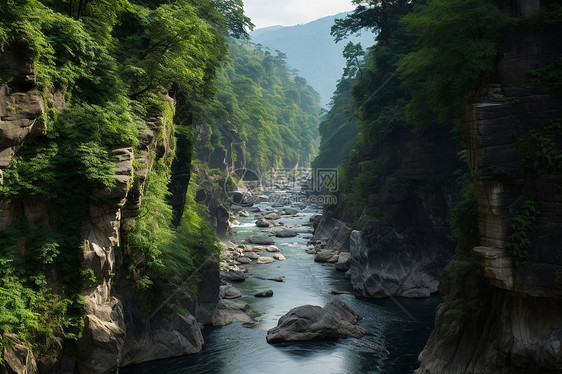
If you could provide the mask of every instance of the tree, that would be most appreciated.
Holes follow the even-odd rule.
[[[476,87],[485,73],[491,73],[495,70],[494,61],[497,55],[502,34],[501,29],[507,22],[506,17],[490,0],[430,0],[427,4],[418,6],[403,19],[409,32],[417,37],[417,48],[401,60],[401,76],[404,81],[404,86],[411,93],[412,98],[408,105],[407,112],[409,121],[413,123],[425,123],[437,113],[440,120],[446,122],[458,118],[465,94]]]
[[[346,67],[344,68],[343,75],[344,78],[348,77],[351,78],[355,77],[358,72],[359,74],[359,78],[362,79],[361,63],[360,58],[365,55],[365,54],[360,43],[354,44],[353,42],[349,42],[344,48],[343,52],[343,56],[346,60]]]
[[[403,9],[411,9],[414,3],[420,1],[402,0],[353,0],[354,4],[358,5],[352,14],[348,15],[345,19],[336,19],[331,29],[331,35],[335,37],[337,43],[349,35],[358,33],[364,29],[370,30],[377,35],[377,40],[379,43],[388,44],[392,27],[400,16],[405,13]]]
[[[249,39],[249,35],[247,30],[254,30],[254,25],[249,18],[244,14],[243,1],[241,0],[215,0],[214,5],[225,19],[226,23],[226,28],[231,36],[237,39]]]

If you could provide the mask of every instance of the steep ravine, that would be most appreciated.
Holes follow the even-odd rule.
[[[523,25],[510,27],[510,50],[499,59],[497,81],[484,87],[472,96],[463,120],[463,135],[468,148],[468,157],[478,208],[478,236],[475,246],[468,242],[459,243],[454,260],[447,267],[439,289],[445,301],[438,307],[435,328],[420,358],[421,366],[415,373],[559,373],[562,369],[562,260],[560,256],[560,241],[562,237],[562,178],[559,165],[551,162],[560,157],[561,142],[562,94],[560,87],[546,82],[532,84],[529,72],[560,56],[562,32],[560,25],[527,26]],[[525,2],[516,16],[525,17],[537,9],[540,2]],[[529,239],[529,246],[521,242],[521,235]],[[513,223],[524,222],[523,228]],[[536,211],[527,207],[536,206]]]
[[[32,351],[16,336],[10,335],[14,343],[5,346],[2,357],[6,366],[0,368],[0,372],[31,373],[105,373],[117,371],[120,366],[198,352],[202,349],[203,340],[200,322],[206,323],[218,300],[219,274],[217,263],[211,261],[201,270],[198,297],[188,291],[166,284],[155,284],[165,301],[165,305],[155,305],[147,292],[140,291],[124,262],[123,243],[129,230],[142,213],[141,202],[145,191],[147,176],[155,163],[174,156],[174,132],[158,108],[146,107],[148,128],[139,134],[141,152],[129,148],[118,148],[111,150],[110,157],[114,164],[116,184],[114,188],[93,190],[88,214],[81,223],[82,255],[82,269],[91,272],[96,280],[84,284],[81,295],[84,299],[83,329],[75,344],[65,344],[65,350],[60,345],[58,358],[36,360]],[[36,85],[33,65],[19,59],[13,51],[7,47],[0,55],[3,83],[0,89],[0,139],[1,169],[6,168],[12,157],[29,137],[41,137],[47,134],[47,126],[37,118],[44,114],[47,101],[60,108],[65,105],[61,95],[51,94],[44,100]],[[48,199],[30,198],[19,201],[2,201],[0,229],[6,228],[16,219],[23,216],[29,225],[28,237],[41,227],[50,228],[57,219],[57,211]],[[175,102],[163,92],[159,98],[173,107]],[[204,202],[220,210],[215,196]],[[181,170],[183,178],[189,178],[189,171]],[[228,238],[228,230],[223,227],[223,237]],[[52,286],[56,289],[57,285],[54,278]],[[174,312],[175,308],[187,312]]]

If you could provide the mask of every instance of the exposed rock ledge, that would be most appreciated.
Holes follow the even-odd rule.
[[[364,237],[365,233],[358,231],[352,231],[350,238],[350,247],[351,259],[350,268],[347,273],[350,278],[355,292],[366,297],[385,297],[389,296],[420,297],[427,297],[436,292],[441,274],[442,265],[447,256],[440,252],[418,248],[402,242],[400,234],[379,224],[372,226],[368,235],[372,238],[370,246]]]

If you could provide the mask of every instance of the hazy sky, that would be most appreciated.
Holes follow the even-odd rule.
[[[271,26],[278,25],[289,26],[306,23],[326,16],[332,15],[346,11],[353,10],[355,7],[350,0],[243,0],[246,15],[250,17],[255,25],[256,29]]]

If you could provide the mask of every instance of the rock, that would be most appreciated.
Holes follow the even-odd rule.
[[[371,222],[365,226],[363,231],[352,231],[350,238],[350,252],[352,257],[347,274],[350,278],[354,291],[364,297],[386,297],[390,295],[408,297],[427,297],[436,292],[442,270],[442,262],[448,258],[445,251],[430,250],[404,243],[399,237],[394,229],[383,223]],[[400,252],[400,256],[395,255]]]
[[[240,224],[240,222],[235,219],[231,221],[230,224],[232,226],[239,226]]]
[[[254,207],[249,210],[253,213],[257,213],[261,212],[261,209],[258,207]]]
[[[274,233],[276,237],[295,237],[298,235],[296,231],[289,229],[283,229],[279,230],[276,230]]]
[[[274,244],[274,240],[271,238],[265,235],[252,235],[246,238],[247,243],[248,242],[254,244],[267,245]]]
[[[238,215],[241,217],[249,217],[250,214],[246,211],[244,210],[240,210],[242,211],[238,212]]]
[[[280,283],[284,282],[284,281],[283,277],[277,277],[267,278],[260,276],[253,276],[257,279],[266,280],[268,280],[276,282],[280,282]]]
[[[338,261],[339,257],[338,252],[331,250],[321,250],[321,251],[317,253],[314,259],[315,262],[322,262],[335,263]]]
[[[232,259],[233,255],[233,252],[228,250],[226,251],[222,251],[220,254],[220,259],[223,260],[228,260]]]
[[[263,290],[265,291],[260,291],[253,294],[254,297],[264,298],[267,297],[272,297],[273,295],[273,291],[271,290]]]
[[[342,291],[336,290],[332,290],[331,289],[330,294],[336,295],[347,294],[353,294],[353,292],[349,291]]]
[[[250,258],[243,256],[241,256],[236,259],[236,261],[237,261],[241,264],[248,264],[252,262]]]
[[[329,248],[340,251],[346,249],[350,230],[344,222],[334,218],[329,218],[327,219],[320,219],[313,221],[313,226],[315,229],[315,238],[325,244]]]
[[[200,280],[197,286],[197,299],[195,307],[194,316],[198,322],[204,325],[209,325],[212,321],[212,316],[220,297],[220,285],[222,284],[220,266],[216,261],[209,261],[199,273],[199,278]],[[188,305],[185,309],[190,310]]]
[[[257,227],[267,228],[275,226],[271,223],[271,222],[265,219],[261,218],[262,219],[257,220],[255,224],[256,224]]]
[[[281,249],[277,248],[279,247],[273,246],[269,246],[264,249],[268,252],[273,252],[271,253],[277,252],[281,252]]]
[[[270,257],[260,257],[257,259],[257,263],[260,264],[264,264],[273,263],[274,261],[274,259]]]
[[[267,214],[263,217],[267,220],[276,220],[280,219],[280,215],[276,213],[272,212]]]
[[[319,306],[306,305],[297,307],[292,309],[286,314],[279,319],[278,326],[267,331],[267,341],[270,343],[293,341],[302,341],[351,337],[360,338],[368,332],[362,327],[355,325],[361,318],[356,312],[352,310],[349,306],[338,299],[333,299],[323,308]]]
[[[338,257],[338,261],[336,262],[334,266],[335,266],[336,270],[345,271],[349,270],[350,266],[351,258],[351,254],[348,252],[340,252]]]
[[[242,272],[234,271],[221,271],[220,274],[221,279],[227,282],[238,281],[243,281],[247,278],[245,276]]]
[[[7,373],[26,374],[36,374],[39,372],[34,354],[30,348],[26,346],[24,341],[18,336],[14,334],[5,334],[4,337],[8,339],[8,344],[5,344],[2,356]],[[3,372],[4,368],[0,366],[0,372]]]
[[[197,353],[201,351],[203,344],[203,337],[201,333],[200,323],[192,316],[185,316],[177,313],[170,318],[160,320],[156,325],[151,325],[149,329],[145,331],[142,336],[136,338],[128,347],[122,358],[121,366],[125,366],[159,359],[182,356]],[[79,371],[87,373],[92,371]]]
[[[249,315],[251,311],[250,306],[246,303],[240,300],[232,300],[224,299],[219,301],[216,308],[212,318],[212,322],[213,326],[223,326],[229,324],[233,322],[254,322]]]
[[[238,298],[242,296],[240,291],[231,285],[223,285],[225,286],[220,286],[220,297],[223,299],[233,299]]]
[[[279,253],[277,253],[273,255],[274,260],[283,261],[287,258],[286,257]]]
[[[256,260],[261,256],[258,253],[254,252],[244,252],[244,256],[252,260]]]
[[[85,299],[85,316],[83,320],[84,325],[80,339],[77,344],[78,352],[78,368],[80,373],[92,374],[103,373],[113,370],[119,366],[122,360],[122,355],[125,343],[126,331],[126,326],[124,321],[123,308],[122,302],[114,297],[106,297],[107,288],[102,284],[95,288]]]
[[[299,212],[295,209],[285,208],[287,209],[282,209],[284,210],[280,213],[283,215],[297,215],[298,213]]]

